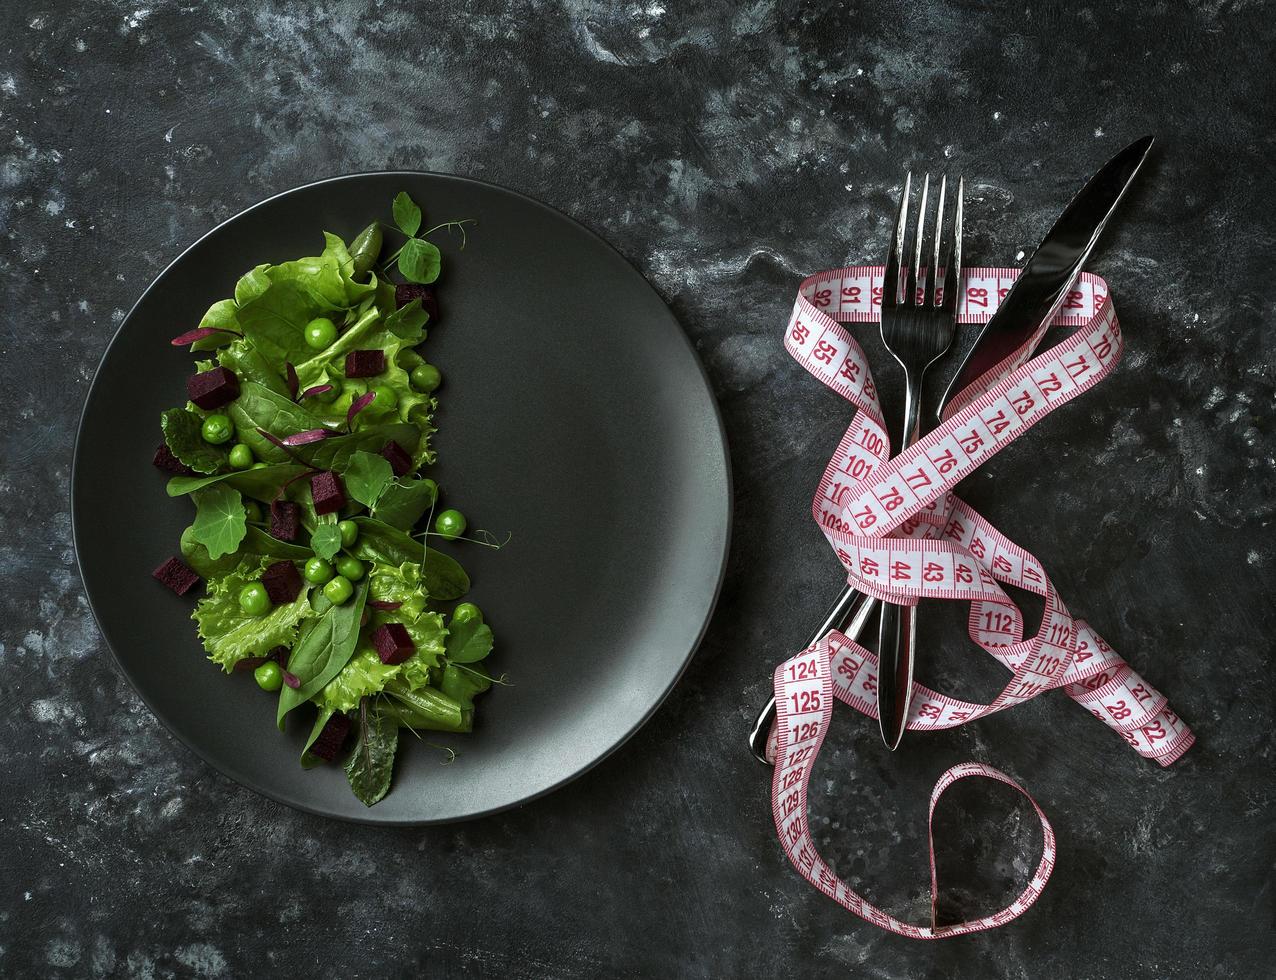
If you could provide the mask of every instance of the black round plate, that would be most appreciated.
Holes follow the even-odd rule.
[[[344,176],[306,185],[266,200],[213,229],[169,266],[142,295],[107,349],[87,399],[77,441],[72,483],[74,539],[87,594],[99,627],[129,680],[159,719],[201,757],[237,781],[286,804],[323,815],[388,824],[420,824],[469,818],[517,805],[565,784],[613,751],[651,716],[683,671],[707,625],[725,569],[731,506],[728,459],[721,422],[705,376],[679,324],[650,285],[600,237],[545,205],[503,188],[454,176],[404,172]],[[447,549],[467,567],[475,584],[469,597],[484,609],[498,640],[489,665],[511,681],[480,699],[473,734],[431,738],[458,751],[448,766],[439,748],[404,734],[392,790],[370,809],[353,798],[340,765],[304,771],[297,760],[308,724],[294,721],[285,737],[274,728],[274,703],[247,674],[227,676],[206,660],[190,617],[192,598],[176,598],[149,575],[173,553],[193,512],[188,501],[165,496],[165,478],[151,466],[161,410],[183,402],[192,356],[168,344],[254,265],[319,253],[324,229],[350,239],[373,218],[389,222],[391,200],[404,189],[422,205],[428,222],[477,218],[463,252],[445,238],[440,319],[422,350],[445,374],[437,420],[438,478],[448,504],[466,512],[471,526],[514,535],[501,552],[458,541]]]

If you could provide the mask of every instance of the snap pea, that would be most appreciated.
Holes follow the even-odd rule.
[[[353,263],[353,277],[360,278],[374,266],[382,248],[383,234],[379,223],[373,222],[354,239],[349,250]]]

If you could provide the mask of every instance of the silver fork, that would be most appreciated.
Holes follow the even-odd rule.
[[[807,642],[807,647],[822,639],[830,630],[838,629],[851,639],[858,639],[878,605],[877,600],[847,585],[836,599],[818,628]],[[887,309],[893,310],[892,319],[904,312],[900,307],[899,277],[906,235],[907,206],[911,189],[911,172],[906,180],[895,222],[895,228],[888,256],[883,302],[883,334],[885,338]],[[959,181],[953,233],[943,256],[943,264],[947,272],[942,293],[942,309],[949,310],[950,320],[943,349],[926,363],[926,367],[949,346],[955,326],[955,311],[961,261],[961,229],[964,181]],[[757,716],[749,737],[750,751],[761,763],[769,764],[766,753],[768,737],[776,716],[775,700],[773,695]],[[916,282],[920,275],[920,237],[914,247],[915,256],[910,275],[909,291],[914,312],[926,322],[936,314],[935,283],[930,283],[930,302],[918,309],[916,303]],[[946,178],[941,182],[940,201],[936,213],[936,256],[930,268],[940,267],[939,245],[942,238],[942,222],[946,182]],[[909,410],[913,416],[911,428],[916,431],[921,377],[924,367],[915,376],[916,386],[909,389]],[[905,690],[902,719],[906,720],[909,696],[911,692],[911,641],[910,643],[909,682]],[[892,741],[886,738],[886,728],[883,724],[883,738],[893,750],[899,743],[899,735]],[[886,672],[879,671],[878,697],[887,685],[882,682]],[[925,214],[925,197],[929,182],[927,176],[919,216]],[[885,716],[879,699],[879,720]],[[910,629],[910,639],[915,637],[915,623]]]
[[[903,369],[906,393],[900,442],[901,452],[920,438],[922,383],[926,370],[950,348],[955,333],[958,284],[960,280],[964,181],[959,179],[952,230],[945,242],[944,217],[947,189],[946,175],[941,181],[933,221],[933,246],[924,289],[920,289],[930,177],[924,179],[914,228],[909,229],[911,172],[905,180],[883,282],[881,333],[884,346]],[[896,750],[903,736],[911,700],[916,636],[916,607],[881,602],[879,625],[878,709],[882,738],[889,749]],[[901,282],[906,240],[910,240],[912,262]],[[938,270],[945,269],[943,289],[939,290]]]

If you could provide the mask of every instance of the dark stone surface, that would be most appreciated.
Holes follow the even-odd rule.
[[[1261,4],[1066,5],[788,4],[427,3],[83,4],[55,1],[0,12],[0,278],[6,303],[0,346],[7,419],[0,433],[0,796],[0,973],[8,976],[495,975],[520,977],[829,975],[886,977],[1254,977],[1272,972],[1273,461],[1271,23]],[[208,769],[163,731],[122,680],[94,630],[73,565],[66,495],[75,419],[101,349],[135,297],[172,256],[214,224],[268,194],[327,174],[379,168],[442,169],[504,183],[547,200],[608,236],[668,297],[707,362],[735,452],[738,514],[733,562],[716,623],[689,673],[651,725],[594,774],[526,809],[464,826],[380,832],[328,822],[274,806]],[[1010,534],[1045,558],[1065,598],[1170,698],[1201,739],[1182,763],[1160,772],[1059,694],[885,757],[867,720],[842,712],[817,776],[813,815],[826,853],[871,899],[914,921],[927,917],[924,805],[933,778],[953,761],[983,759],[1026,781],[1060,833],[1059,869],[1038,906],[1005,930],[933,945],[897,939],[852,918],[794,876],[772,838],[765,772],[745,754],[742,738],[776,661],[799,641],[839,586],[835,559],[806,515],[815,480],[847,421],[846,410],[781,353],[779,332],[801,274],[881,253],[891,201],[906,166],[964,172],[970,185],[967,254],[974,263],[1005,264],[1038,238],[1083,177],[1125,141],[1148,130],[1162,137],[1155,160],[1093,267],[1113,284],[1130,348],[1119,373],[995,461],[969,494]],[[948,915],[995,909],[1036,860],[1036,823],[1012,794],[960,788],[937,819]],[[930,656],[923,677],[954,693],[991,697],[1002,674],[955,640]]]

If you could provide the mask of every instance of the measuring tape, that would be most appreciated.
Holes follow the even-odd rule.
[[[859,409],[819,482],[812,512],[855,588],[880,600],[912,606],[921,598],[969,601],[968,636],[1012,673],[996,698],[987,705],[957,700],[915,683],[907,729],[926,731],[956,727],[1058,688],[1125,739],[1140,754],[1168,767],[1193,745],[1194,735],[1169,707],[1167,699],[1130,668],[1089,625],[1071,615],[1036,557],[1019,547],[950,490],[1043,417],[1108,376],[1123,350],[1121,331],[1104,281],[1086,273],[1069,293],[1058,315],[996,367],[957,394],[935,430],[893,459],[876,389],[864,353],[843,324],[879,322],[883,268],[852,267],[818,274],[803,281],[785,333],[785,348],[804,368]],[[806,810],[811,772],[829,726],[834,699],[876,719],[877,657],[835,630],[775,670],[776,719],[767,750],[774,762],[772,811],[782,847],[800,874],[831,898],[874,925],[916,939],[937,939],[994,928],[1019,916],[1037,900],[1055,864],[1055,835],[1043,811],[1019,783],[990,766],[969,762],[945,771],[931,794],[930,815],[945,790],[960,778],[985,777],[1007,784],[1030,800],[1043,829],[1043,856],[1025,890],[995,915],[940,927],[934,919],[938,890],[931,837],[931,925],[904,923],[868,903],[836,876],[816,851]],[[1012,286],[1016,269],[973,269],[965,276],[957,314],[960,323],[985,323]],[[1045,609],[1038,633],[1025,638],[1023,614],[1002,588],[1006,583],[1044,597]],[[1077,327],[1069,337],[1036,358],[1030,357],[1046,329]]]

